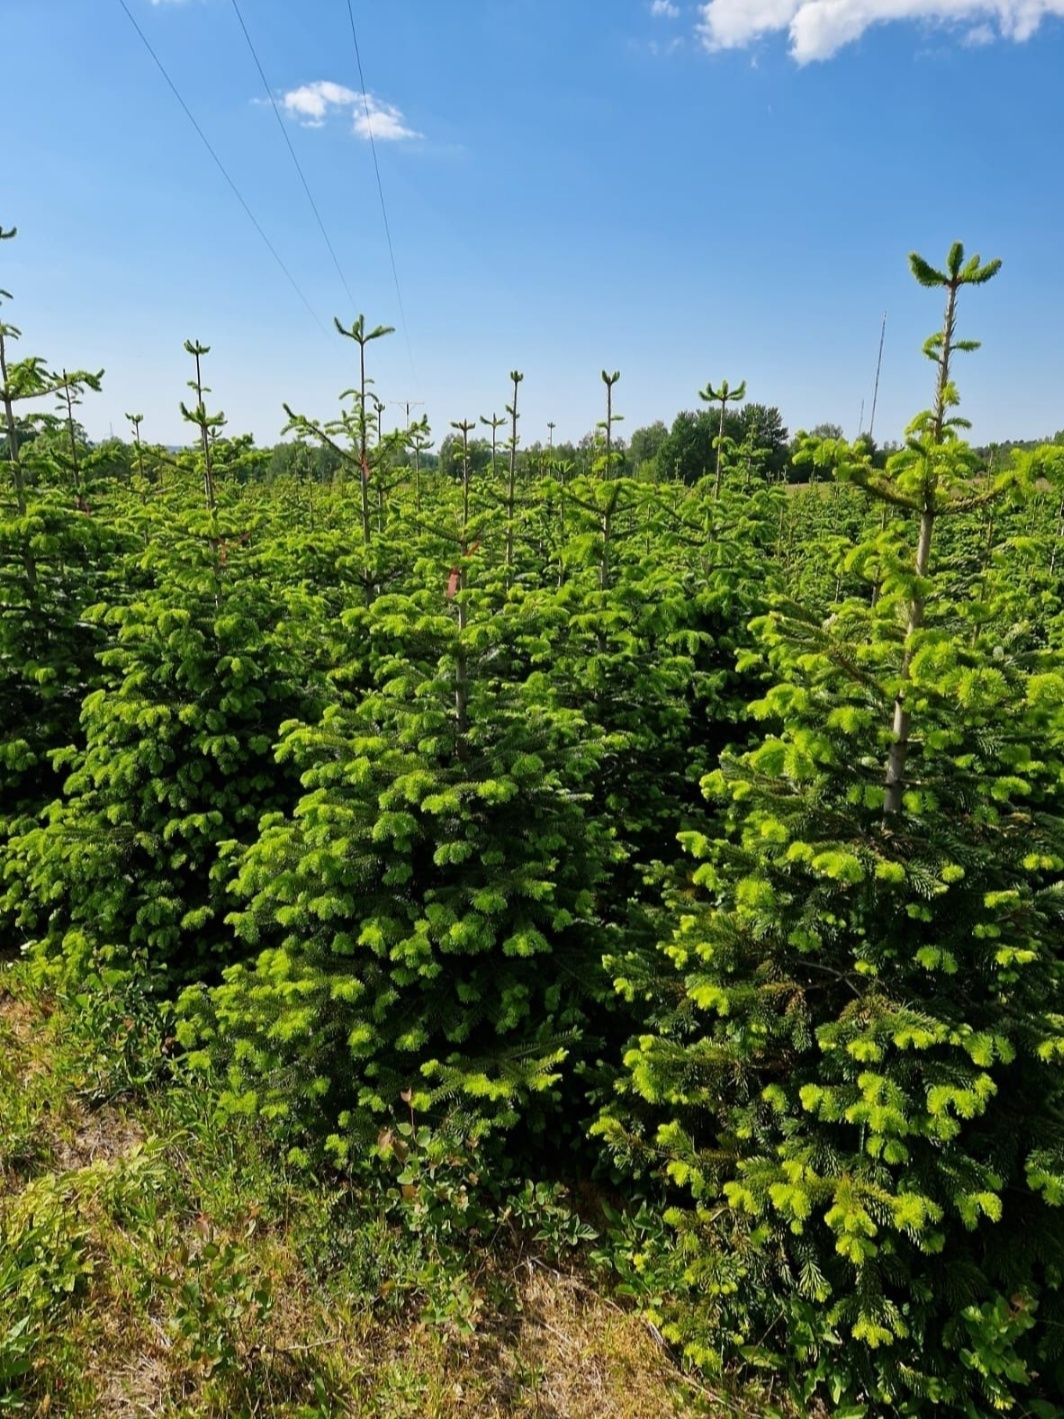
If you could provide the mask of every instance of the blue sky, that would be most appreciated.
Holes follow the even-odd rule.
[[[890,315],[876,433],[892,437],[928,398],[932,373],[918,349],[939,318],[938,302],[907,275],[909,249],[939,260],[953,239],[1006,262],[1000,278],[964,301],[963,330],[986,344],[961,370],[962,398],[977,437],[1035,436],[1064,427],[1064,0],[402,0],[354,0],[369,106],[362,101],[345,0],[239,0],[242,12],[356,302],[372,321],[401,325],[366,128],[373,127],[405,306],[405,330],[373,347],[379,396],[423,401],[438,436],[452,420],[503,411],[510,369],[524,370],[522,438],[581,435],[601,416],[601,368],[622,370],[616,398],[628,429],[694,405],[705,381],[748,379],[750,397],[779,405],[790,428],[833,419],[855,434],[862,400],[870,401],[881,314]],[[8,316],[25,330],[24,348],[56,365],[106,367],[104,394],[87,398],[83,417],[93,436],[124,427],[125,410],[145,413],[145,436],[170,443],[185,438],[177,408],[188,375],[185,337],[212,344],[208,380],[232,427],[272,442],[283,421],[281,402],[324,416],[353,379],[353,345],[321,330],[293,292],[207,155],[116,0],[2,0],[7,118],[0,223],[21,230],[0,252],[0,284],[17,296]],[[126,0],[321,322],[354,315],[302,190],[229,0]]]

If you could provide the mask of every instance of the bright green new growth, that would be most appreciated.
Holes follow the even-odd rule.
[[[3,412],[5,453],[0,475],[0,843],[47,804],[57,787],[49,755],[76,739],[80,693],[93,682],[98,637],[79,615],[82,607],[96,599],[122,538],[115,528],[95,522],[84,494],[94,494],[83,472],[73,408],[85,389],[99,390],[103,371],[51,372],[40,356],[11,361],[11,345],[22,337],[16,326],[0,320],[0,408]],[[57,421],[39,411],[40,400],[56,394],[65,413],[65,447],[61,448],[39,436]],[[17,229],[0,230],[0,240],[12,240]],[[13,298],[0,290],[0,304]]]
[[[131,413],[132,442],[91,444],[76,415],[96,376],[7,361],[17,331],[0,326],[6,440],[0,463],[1,910],[9,943],[26,947],[34,973],[93,1002],[96,989],[181,999],[183,1061],[206,1069],[232,1115],[352,1191],[376,1190],[411,1227],[507,1196],[515,1180],[579,1176],[596,1211],[601,1183],[613,1217],[601,1250],[668,1339],[704,1368],[758,1367],[799,1412],[1059,1414],[1062,1265],[1064,940],[1063,450],[1058,445],[987,459],[964,444],[953,377],[959,292],[996,272],[956,246],[940,272],[914,257],[917,279],[946,292],[946,317],[926,348],[937,369],[934,400],[895,454],[829,429],[791,449],[777,409],[742,402],[746,385],[704,389],[708,409],[620,440],[613,371],[603,369],[604,417],[580,447],[520,441],[519,370],[489,418],[456,421],[435,458],[425,420],[388,433],[366,353],[388,326],[338,328],[360,348],[357,379],[330,420],[287,412],[294,441],[259,450],[206,410],[200,345],[185,415],[196,441],[178,452],[149,444]],[[600,1136],[642,1174],[634,1187],[609,1171]]]
[[[469,613],[453,619],[418,598],[382,597],[373,607],[366,631],[380,637],[403,615],[430,651],[421,664],[397,656],[386,661],[378,684],[351,715],[331,711],[317,727],[290,726],[281,750],[298,764],[306,791],[291,817],[264,819],[258,843],[237,861],[234,889],[243,906],[231,919],[238,933],[263,951],[253,970],[230,970],[208,1005],[189,995],[185,1008],[198,1023],[187,1041],[202,1040],[229,1062],[230,1105],[286,1117],[297,1104],[304,1127],[309,1105],[322,1120],[337,1158],[362,1149],[408,1106],[456,1140],[477,1140],[490,1125],[543,1122],[544,1106],[534,1096],[556,1097],[567,1058],[609,990],[600,962],[598,889],[615,854],[610,835],[589,817],[584,803],[601,749],[580,714],[556,707],[511,671],[499,687],[481,666],[519,655],[533,624],[477,611],[479,597],[457,591]],[[454,666],[463,663],[462,695],[455,699]]]
[[[623,415],[616,415],[613,411],[613,391],[621,376],[619,370],[612,373],[603,370],[600,375],[606,390],[607,403],[605,420],[598,425],[604,433],[603,477],[612,477],[614,460],[613,449],[613,435],[614,425],[623,420]]]
[[[201,442],[204,494],[208,513],[213,515],[216,509],[212,446],[212,442],[226,421],[222,413],[208,414],[203,397],[211,390],[203,384],[201,359],[210,352],[210,347],[187,339],[184,343],[184,350],[193,357],[195,364],[195,377],[187,382],[196,395],[196,403],[191,409],[182,401],[179,407],[183,418],[198,428]]]
[[[711,383],[707,383],[705,389],[700,391],[699,398],[705,403],[720,403],[720,422],[716,446],[716,455],[714,496],[719,499],[723,469],[724,441],[724,432],[727,407],[729,403],[741,403],[746,397],[746,380],[742,381],[737,387],[733,388],[725,378],[719,389],[715,389]]]
[[[723,816],[726,836],[692,831],[684,843],[699,866],[671,891],[672,930],[662,947],[665,978],[636,958],[616,962],[623,994],[652,1002],[648,1023],[627,1054],[628,1084],[597,1128],[622,1155],[661,1165],[692,1205],[674,1211],[700,1316],[670,1330],[699,1359],[723,1364],[739,1353],[803,1373],[802,1395],[868,1405],[868,1411],[985,1413],[1008,1405],[1059,1356],[1057,1290],[1064,1268],[1064,1022],[1059,944],[1064,923],[1064,682],[1058,654],[1032,640],[1003,641],[1007,576],[974,589],[931,558],[933,526],[1003,495],[1011,475],[991,484],[957,434],[950,357],[971,344],[955,340],[956,293],[996,274],[954,246],[943,274],[912,258],[918,280],[948,289],[946,320],[926,348],[939,369],[934,407],[914,421],[907,446],[879,474],[858,445],[814,445],[807,451],[896,510],[896,520],[849,552],[841,573],[854,588],[824,615],[784,601],[755,627],[773,684],[751,710],[767,726],[763,740],[744,754],[728,754],[702,785]]]

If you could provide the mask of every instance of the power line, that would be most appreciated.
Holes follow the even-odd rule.
[[[405,409],[407,429],[410,425],[410,416],[412,408],[413,409],[426,407],[424,401],[406,399],[398,399],[385,402],[393,407]]]
[[[323,334],[328,332],[289,269],[272,243],[182,96],[176,85],[124,0],[117,0],[147,50],[207,151],[280,269]]]
[[[412,372],[414,372],[414,363],[408,324],[405,312],[380,169],[358,39],[352,0],[347,0],[347,8],[365,114],[367,133],[370,143],[385,232],[403,331]]]
[[[238,0],[230,0],[260,78],[312,211],[352,310],[355,304],[351,291],[295,150],[271,88],[268,82],[238,4]]]

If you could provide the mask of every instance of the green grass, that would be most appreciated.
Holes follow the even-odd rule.
[[[488,1245],[429,1221],[414,1199],[359,1195],[343,1177],[324,1179],[284,1164],[252,1124],[235,1119],[220,1127],[209,1090],[170,1073],[165,1026],[143,1002],[102,989],[62,1004],[33,990],[20,967],[0,973],[0,1415],[127,1416],[404,1419],[515,1416],[519,1419],[644,1419],[649,1416],[768,1412],[709,1391],[677,1370],[649,1325],[612,1298],[584,1259],[586,1233],[552,1192],[545,1203],[502,1211]]]

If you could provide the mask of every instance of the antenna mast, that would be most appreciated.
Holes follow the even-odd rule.
[[[887,313],[884,311],[877,363],[872,407],[868,432],[870,440],[873,437],[879,390],[887,320]]]

